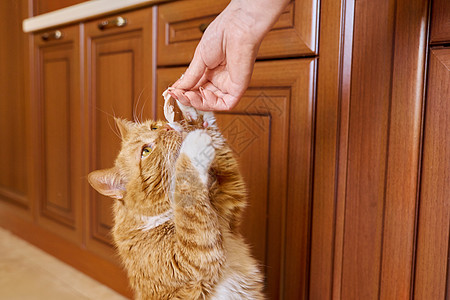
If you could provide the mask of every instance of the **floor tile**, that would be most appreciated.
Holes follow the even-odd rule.
[[[23,240],[18,238],[0,227],[0,299],[17,300],[38,300],[42,299],[51,300],[58,300],[62,299],[67,300],[100,300],[104,299],[113,300],[122,300],[127,299],[114,291],[48,254]]]

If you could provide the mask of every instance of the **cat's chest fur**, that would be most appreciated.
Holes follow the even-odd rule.
[[[140,285],[139,281],[146,280],[160,281],[165,278],[170,282],[170,267],[165,263],[161,264],[157,263],[171,261],[165,249],[173,248],[173,239],[174,233],[173,214],[162,214],[150,218],[146,216],[136,215],[131,215],[120,203],[115,209],[115,222],[112,233],[120,256],[128,272],[133,285]]]
[[[186,287],[185,282],[190,281],[195,286],[195,275],[183,276],[181,272],[175,272],[177,267],[180,271],[184,266],[175,263],[176,258],[172,256],[173,252],[166,250],[176,248],[174,241],[175,227],[172,219],[173,211],[155,216],[149,220],[141,217],[142,222],[128,226],[131,222],[123,219],[124,223],[117,222],[113,231],[118,249],[125,265],[130,274],[134,286],[143,286],[148,292],[152,285],[157,286],[154,293],[160,295],[168,295],[167,299],[188,299],[190,298],[178,298],[174,292]],[[227,254],[226,262],[223,263],[220,275],[209,288],[208,299],[214,300],[263,299],[256,287],[260,284],[261,276],[255,261],[250,258],[250,254],[242,239],[227,230],[224,234],[223,245]],[[143,295],[137,298],[148,299],[153,299]],[[159,296],[154,299],[166,299]],[[166,219],[169,214],[171,219]],[[251,290],[256,289],[257,293]]]

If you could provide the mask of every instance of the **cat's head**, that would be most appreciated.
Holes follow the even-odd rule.
[[[117,199],[123,199],[127,193],[132,193],[135,197],[143,200],[146,198],[164,197],[170,184],[171,172],[174,166],[183,139],[190,128],[181,125],[177,123],[168,123],[160,121],[147,121],[142,123],[138,123],[116,118],[116,124],[119,129],[122,141],[122,148],[115,162],[115,166],[109,169],[99,170],[91,172],[88,177],[89,183],[99,192],[104,195]]]

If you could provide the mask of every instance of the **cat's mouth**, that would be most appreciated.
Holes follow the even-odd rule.
[[[202,120],[193,120],[189,121],[183,120],[180,122],[172,121],[174,122],[168,122],[163,125],[161,129],[165,140],[171,140],[173,139],[178,140],[179,146],[184,139],[185,139],[189,132],[198,129],[205,129],[208,127],[208,123]]]
[[[189,130],[180,124],[176,122],[169,122],[164,125],[164,128],[169,131],[172,130],[176,132],[181,135],[182,141],[186,137],[189,131]]]
[[[164,124],[159,131],[160,141],[162,142],[163,148],[166,148],[170,152],[178,152],[180,146],[182,142],[185,138],[187,136],[188,132],[187,128],[185,128],[180,124],[176,122],[170,122]]]

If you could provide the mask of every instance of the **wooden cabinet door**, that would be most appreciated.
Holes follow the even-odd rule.
[[[230,0],[192,0],[190,1],[178,1],[160,5],[158,9],[158,65],[178,65],[190,63],[197,45],[206,27],[228,4]],[[296,0],[289,3],[272,29],[263,40],[258,53],[258,58],[290,57],[301,56],[310,56],[317,53],[317,34],[318,0]]]
[[[21,20],[26,17],[27,6],[24,1],[0,1],[0,17],[4,25],[0,27],[0,144],[0,205],[5,204],[14,208],[23,208],[29,211],[31,204],[29,200],[29,184],[27,159],[31,153],[27,151],[29,145],[27,138],[28,131],[25,124],[28,124],[28,105],[27,96],[28,75],[25,71],[28,67],[26,58],[28,54],[27,37],[21,31]]]
[[[85,23],[86,65],[86,113],[89,117],[88,126],[86,136],[89,140],[87,149],[88,169],[93,170],[112,167],[120,147],[120,142],[113,118],[115,116],[128,119],[152,117],[152,111],[151,89],[152,79],[151,41],[152,37],[151,22],[151,8],[150,8]],[[110,230],[113,223],[112,216],[112,199],[101,195],[89,187],[86,207],[87,235],[86,240],[88,248],[115,261],[114,251],[111,242]],[[107,22],[105,28],[98,25],[102,22]],[[117,20],[126,22],[118,25]]]
[[[306,295],[309,261],[309,230],[310,226],[312,149],[314,97],[315,59],[256,62],[250,87],[233,111],[216,113],[219,126],[227,139],[237,158],[249,192],[249,203],[244,216],[242,231],[252,248],[253,253],[263,267],[266,279],[267,293],[270,299],[304,299]],[[184,72],[184,68],[158,69],[157,76],[158,96]],[[163,120],[163,100],[160,96],[157,101],[157,117]]]
[[[40,160],[36,162],[38,171],[37,185],[39,190],[37,215],[38,223],[47,229],[57,233],[70,240],[81,243],[82,231],[82,192],[84,172],[82,165],[82,101],[80,93],[80,57],[79,26],[73,26],[35,35],[36,72],[35,73],[38,111],[36,117],[37,121],[38,144],[32,147],[33,151],[38,151]]]
[[[430,50],[428,85],[427,83],[426,112],[424,130],[423,153],[420,196],[420,205],[418,226],[415,285],[415,299],[450,299],[450,242],[449,238],[450,232],[450,129],[450,48]]]

